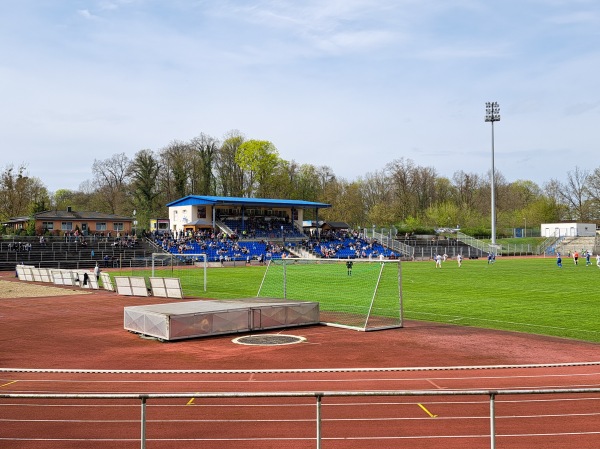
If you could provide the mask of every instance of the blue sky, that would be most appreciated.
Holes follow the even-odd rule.
[[[565,180],[567,172],[577,167],[592,170],[600,166],[598,131],[600,120],[600,3],[596,0],[289,0],[19,0],[0,0],[0,86],[3,106],[0,110],[1,166],[25,164],[30,175],[39,177],[52,192],[61,188],[74,189],[90,178],[93,161],[124,152],[130,157],[142,149],[159,150],[174,140],[187,140],[204,133],[220,139],[231,130],[240,130],[247,138],[273,141],[283,159],[332,167],[337,176],[350,180],[381,169],[394,159],[407,158],[420,165],[434,167],[439,175],[451,178],[457,170],[486,175],[491,167],[491,126],[484,121],[486,101],[499,101],[502,119],[495,126],[495,167],[507,180],[530,179],[541,185],[552,178]]]

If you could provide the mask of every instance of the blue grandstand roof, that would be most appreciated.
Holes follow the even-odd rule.
[[[167,207],[185,206],[194,205],[234,205],[264,207],[285,207],[308,208],[330,208],[331,204],[299,200],[256,198],[229,197],[213,196],[209,196],[190,195],[171,202],[167,204]]]

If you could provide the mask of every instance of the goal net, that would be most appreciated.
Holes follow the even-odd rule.
[[[319,303],[321,322],[325,324],[365,331],[401,327],[403,323],[403,314],[400,261],[381,261],[357,259],[350,260],[336,259],[273,259],[268,264],[257,296],[265,298],[279,298],[291,300],[314,301]]]
[[[188,254],[152,253],[152,259],[151,270],[148,276],[156,277],[179,278],[183,292],[185,296],[197,296],[202,292],[207,291],[207,258],[206,254]]]

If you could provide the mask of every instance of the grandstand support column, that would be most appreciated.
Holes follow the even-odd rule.
[[[212,208],[212,230],[216,235],[216,205],[213,205]]]
[[[486,102],[486,109],[485,122],[491,122],[491,151],[492,155],[491,164],[491,244],[494,249],[496,245],[496,222],[495,199],[495,175],[494,152],[494,122],[500,121],[500,109],[497,102]]]

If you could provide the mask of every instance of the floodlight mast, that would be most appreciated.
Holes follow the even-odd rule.
[[[494,122],[500,121],[500,109],[497,102],[486,102],[486,109],[485,122],[491,122],[491,152],[492,150],[491,178],[491,244],[494,249],[496,245],[496,222],[495,199],[495,175],[494,152]]]

